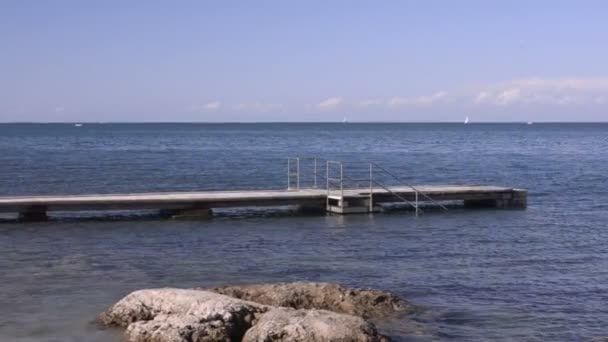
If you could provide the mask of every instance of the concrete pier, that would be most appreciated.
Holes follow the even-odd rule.
[[[251,207],[265,207],[295,205],[305,208],[324,208],[329,212],[345,214],[350,213],[376,212],[380,204],[395,203],[403,201],[426,203],[421,193],[432,198],[433,203],[445,201],[462,201],[465,208],[489,207],[501,209],[524,209],[527,205],[527,190],[493,186],[429,186],[377,188],[367,189],[354,189],[344,190],[337,198],[335,194],[329,195],[326,189],[271,190],[261,191],[216,191],[116,194],[45,196],[0,197],[0,212],[18,214],[22,221],[45,221],[49,212],[58,211],[92,211],[157,209],[176,217],[188,217],[204,215],[210,215],[212,209],[218,208]]]

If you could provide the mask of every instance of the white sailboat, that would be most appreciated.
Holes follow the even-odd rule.
[[[342,121],[342,123],[347,123],[347,119],[345,115]]]
[[[469,122],[469,118],[467,115],[464,121],[464,124],[468,124]]]

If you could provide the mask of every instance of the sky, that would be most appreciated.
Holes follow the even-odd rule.
[[[0,122],[101,122],[184,121],[207,122],[292,121],[370,121],[423,122],[462,121],[466,115],[473,121],[608,121],[608,1],[514,1],[432,0],[408,1],[244,1],[0,0]]]

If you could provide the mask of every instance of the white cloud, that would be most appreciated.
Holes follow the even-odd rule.
[[[576,106],[586,106],[591,105],[596,106],[608,104],[608,77],[582,78],[544,78],[532,77],[491,84],[477,88],[455,89],[449,93],[444,91],[439,91],[429,95],[415,96],[399,96],[381,99],[364,100],[354,103],[359,108],[367,108],[373,106],[382,106],[395,109],[412,107],[419,108],[431,108],[435,106],[467,106],[474,105],[486,107],[539,106],[557,106],[561,107]]]
[[[431,107],[439,105],[470,105],[503,107],[527,105],[544,106],[562,106],[599,105],[608,104],[608,77],[586,78],[544,78],[533,77],[492,84],[474,89],[463,90],[455,89],[450,93],[439,91],[430,95],[416,96],[399,96],[386,99],[367,100],[359,102],[358,106],[363,108],[375,105],[383,105],[389,108],[422,107]]]
[[[391,107],[416,106],[429,106],[445,100],[447,99],[447,93],[440,91],[428,96],[408,97],[394,97],[388,100],[388,106]]]
[[[242,111],[247,111],[266,112],[271,111],[280,110],[285,108],[285,106],[281,104],[273,103],[253,102],[255,103],[242,103],[226,106],[231,109]]]
[[[567,108],[577,106],[594,106],[598,107],[608,105],[608,77],[582,78],[545,78],[531,77],[503,82],[472,88],[465,85],[460,89],[455,89],[448,91],[439,91],[425,95],[416,96],[372,97],[348,101],[341,97],[329,97],[319,103],[305,106],[310,109],[314,108],[324,111],[333,110],[337,108],[346,108],[362,110],[369,109],[377,110],[388,109],[432,109],[436,107],[463,108],[474,106],[486,109],[497,108],[506,108],[514,106],[528,106],[533,107],[550,106]],[[197,112],[214,111],[214,110],[269,113],[283,110],[287,107],[283,104],[262,102],[224,103],[217,101],[206,104],[188,107],[189,111]]]
[[[521,97],[521,89],[519,88],[510,88],[502,91],[495,97],[496,104],[504,106],[509,105],[518,101]]]
[[[214,111],[222,109],[224,111],[241,111],[262,112],[266,112],[277,111],[285,108],[285,106],[281,104],[273,103],[256,102],[248,103],[224,103],[217,101],[213,102],[210,102],[203,105],[191,105],[185,109],[189,112],[201,112]]]
[[[475,98],[474,103],[479,104],[486,102],[491,96],[491,94],[485,91],[480,91]]]
[[[211,110],[215,110],[220,109],[221,105],[222,106],[221,102],[217,101],[213,102],[211,102],[204,105],[204,109]]]
[[[335,108],[341,105],[343,101],[341,97],[332,97],[320,102],[317,106],[318,108],[322,110],[330,110]]]
[[[383,100],[377,99],[370,99],[361,101],[358,103],[358,107],[366,108],[369,107],[382,105],[384,102]]]
[[[477,93],[474,97],[474,103],[480,105],[494,105],[498,106],[521,105],[543,105],[564,106],[581,105],[602,104],[605,97],[608,93],[608,78],[555,78],[551,79],[535,78],[527,78],[510,81],[488,86]]]

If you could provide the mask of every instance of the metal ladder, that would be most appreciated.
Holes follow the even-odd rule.
[[[421,191],[417,188],[406,182],[398,176],[388,170],[380,165],[376,163],[371,163],[377,169],[381,172],[391,177],[400,184],[410,188],[415,191],[415,201],[416,211],[420,210],[418,205],[419,201],[419,194],[427,200],[431,202],[439,207],[445,211],[449,211],[446,206],[436,201],[427,194]],[[394,193],[389,189],[385,189],[393,194],[393,195],[398,196],[398,194]],[[378,185],[382,186],[381,184]]]
[[[325,178],[326,188],[326,206],[330,208],[330,201],[337,201],[339,207],[344,210],[345,202],[345,198],[350,197],[355,198],[368,197],[368,212],[372,212],[375,210],[374,203],[374,188],[377,187],[392,195],[415,210],[416,216],[424,211],[419,206],[421,197],[426,201],[433,203],[442,209],[448,211],[447,207],[431,198],[428,194],[409,184],[392,172],[375,162],[346,162],[324,159],[315,157],[299,158],[288,158],[287,164],[288,190],[300,190],[300,179],[301,174],[300,161],[306,159],[313,159],[313,188],[318,189],[318,178]],[[385,174],[402,186],[406,186],[414,191],[415,197],[414,201],[410,201],[392,190],[386,185],[378,180],[377,174]],[[357,164],[366,166],[369,175],[367,178],[357,179],[350,177],[345,174],[345,164]],[[349,195],[355,190],[361,190],[360,183],[364,181],[369,192],[365,195],[355,194]],[[325,161],[325,177],[319,175],[318,170],[319,161]],[[345,182],[356,184],[358,187],[346,187]],[[295,181],[295,187],[292,185]]]

